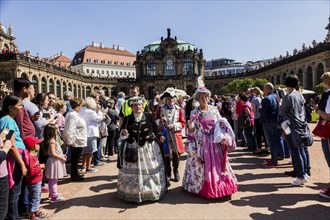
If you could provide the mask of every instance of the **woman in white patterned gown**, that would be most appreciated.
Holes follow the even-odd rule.
[[[159,130],[158,127],[151,114],[147,113],[143,113],[142,107],[143,99],[139,97],[135,97],[128,100],[133,112],[132,114],[124,118],[121,129],[120,136],[122,143],[119,150],[117,167],[119,168],[118,177],[118,185],[117,190],[119,198],[120,198],[126,201],[139,203],[148,200],[156,201],[160,199],[165,195],[166,189],[166,180],[162,153],[158,142],[164,142],[165,138]]]

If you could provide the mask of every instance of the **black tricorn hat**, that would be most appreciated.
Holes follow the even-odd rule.
[[[175,92],[166,91],[161,95],[160,99],[166,98],[167,97],[171,97],[172,98],[176,97],[176,96]]]

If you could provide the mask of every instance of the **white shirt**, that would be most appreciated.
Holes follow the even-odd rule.
[[[68,112],[65,118],[65,122],[64,135],[64,139],[66,143],[67,144],[74,147],[86,147],[87,145],[87,127],[86,123],[82,117],[75,111],[71,110],[72,111]]]
[[[330,96],[329,96],[326,104],[325,113],[330,114]],[[326,92],[330,91],[330,89],[328,89],[324,92]]]
[[[79,113],[80,115],[85,121],[87,125],[87,137],[99,137],[99,128],[98,123],[102,121],[102,113],[100,110],[97,114],[95,110],[90,109],[86,107],[83,107]]]

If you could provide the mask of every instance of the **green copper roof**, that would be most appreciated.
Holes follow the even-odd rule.
[[[178,45],[178,49],[181,50],[183,49],[184,51],[188,50],[188,48],[189,46],[191,50],[194,50],[195,49],[195,45],[193,44],[191,44],[182,40],[177,40]],[[156,41],[152,43],[151,43],[144,47],[142,51],[155,51],[159,49],[160,47],[160,45],[161,41],[159,40],[157,41]]]

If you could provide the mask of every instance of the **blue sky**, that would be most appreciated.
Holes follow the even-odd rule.
[[[195,44],[197,48],[203,49],[205,59],[209,60],[224,57],[234,59],[241,62],[270,58],[281,55],[285,55],[288,50],[291,55],[294,48],[301,49],[302,44],[310,45],[314,39],[318,42],[323,41],[327,33],[325,28],[328,23],[329,13],[329,1],[323,1],[201,1],[118,1],[104,0],[100,1],[78,0],[58,1],[0,0],[0,20],[6,28],[11,24],[20,51],[30,50],[32,54],[39,53],[41,57],[50,56],[63,51],[66,56],[73,58],[74,54],[88,45],[93,41],[104,43],[106,47],[112,47],[113,44],[120,45],[134,54],[146,45],[167,35],[166,28],[171,28],[172,36],[177,36],[177,38]]]

